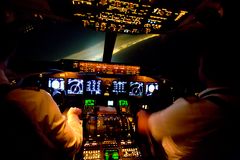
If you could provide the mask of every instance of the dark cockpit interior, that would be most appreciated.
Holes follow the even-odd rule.
[[[222,7],[218,1],[204,0],[164,0],[160,1],[148,0],[20,0],[11,0],[17,14],[14,28],[21,36],[15,56],[9,64],[13,71],[9,70],[9,76],[12,82],[23,86],[40,88],[49,92],[56,102],[62,112],[71,107],[81,108],[83,112],[82,116],[84,132],[84,141],[81,149],[75,159],[93,160],[141,160],[153,158],[151,154],[149,142],[138,135],[136,128],[137,127],[136,114],[138,110],[143,109],[149,112],[155,112],[164,109],[180,96],[188,95],[197,93],[201,87],[196,75],[197,65],[196,53],[199,49],[197,45],[204,40],[204,35],[194,39],[195,34],[201,35],[205,26],[214,25],[222,15]]]

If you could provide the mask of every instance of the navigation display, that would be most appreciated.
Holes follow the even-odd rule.
[[[116,95],[120,94],[124,94],[127,93],[127,81],[116,81],[115,79],[112,83],[112,93],[114,93]]]
[[[143,89],[144,83],[142,82],[137,82],[131,81],[129,84],[129,96],[143,96]]]
[[[70,95],[82,95],[83,93],[84,86],[83,84],[83,80],[81,79],[74,78],[71,78],[67,79],[67,84],[66,86],[67,90],[67,94]]]
[[[86,83],[86,94],[93,95],[101,95],[102,93],[102,80],[98,80],[94,79],[92,80],[87,80]]]

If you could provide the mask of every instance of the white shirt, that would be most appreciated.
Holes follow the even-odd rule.
[[[215,104],[209,101],[205,100],[201,100],[197,102],[193,103],[189,102],[183,98],[179,98],[169,107],[161,111],[153,113],[149,118],[148,123],[152,135],[156,141],[161,142],[164,149],[168,156],[168,160],[177,160],[182,158],[191,153],[194,148],[196,143],[202,140],[202,138],[215,130],[218,123],[221,118],[219,107]],[[208,92],[215,89],[209,89],[199,94],[201,95],[206,92]]]
[[[62,114],[58,106],[53,99],[49,93],[42,89],[38,90],[24,89],[19,88],[13,90],[8,94],[6,98],[21,107],[21,108],[30,118],[35,125],[38,133],[42,136],[43,140],[47,141],[51,144],[55,145],[57,143],[63,146],[56,146],[58,147],[66,149],[69,153],[71,155],[79,151],[81,145],[83,140],[83,135],[82,124],[77,115],[73,115],[73,114],[66,116]],[[0,68],[0,84],[4,84],[9,83],[4,73]]]
[[[37,91],[33,90],[25,89],[15,89],[8,94],[7,99],[14,102],[20,106],[24,111],[31,119],[37,127],[39,133],[42,133],[42,135],[47,135],[47,139],[54,143],[55,142],[60,142],[65,149],[72,152],[77,152],[81,145],[83,139],[82,130],[82,126],[80,121],[78,121],[78,118],[72,118],[64,116],[60,111],[57,105],[53,99],[52,99],[51,95],[44,90]]]

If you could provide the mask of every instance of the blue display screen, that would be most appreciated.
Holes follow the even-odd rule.
[[[136,82],[131,81],[129,84],[129,96],[143,96],[143,92],[144,90],[143,91],[144,85],[144,83],[142,82],[138,82],[134,81]]]
[[[65,83],[64,78],[49,78],[48,81],[48,87],[54,89],[55,90],[59,90],[63,91],[65,88]]]
[[[151,96],[155,90],[159,90],[159,86],[157,82],[149,82],[151,83],[146,83],[145,88],[145,95],[147,96]]]
[[[126,94],[127,92],[127,85],[128,85],[127,81],[118,81],[114,80],[113,82],[112,80],[112,93],[116,95],[121,94]]]
[[[70,78],[68,79],[67,80],[67,86],[66,84],[67,94],[70,95],[78,95],[83,94],[84,86],[83,82],[85,82],[81,79],[74,78]]]
[[[86,94],[95,95],[101,95],[102,93],[102,80],[98,80],[94,79],[95,80],[87,80],[86,83],[86,87],[85,85],[86,89]]]

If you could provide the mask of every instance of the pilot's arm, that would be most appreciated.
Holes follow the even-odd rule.
[[[148,124],[148,120],[150,115],[145,111],[143,110],[139,110],[137,114],[138,121],[137,125],[138,123],[138,132],[141,134],[146,135],[150,132]]]
[[[181,98],[177,100],[171,105],[165,109],[151,114],[150,115],[144,111],[139,111],[137,115],[138,117],[138,130],[140,133],[147,134],[149,131],[156,141],[161,141],[163,137],[168,136],[175,136],[187,134],[189,131],[194,129],[194,126],[192,126],[192,120],[194,120],[198,115],[195,110],[195,109],[192,108],[191,104],[186,101],[185,99]]]
[[[199,101],[195,103],[191,103],[184,98],[179,98],[171,105],[165,109],[157,112],[155,112],[150,115],[143,112],[142,111],[138,113],[139,118],[143,118],[138,120],[140,123],[139,131],[142,133],[150,133],[157,142],[161,143],[166,153],[172,157],[176,157],[180,155],[184,155],[188,153],[192,148],[194,144],[193,142],[197,142],[201,141],[202,137],[208,134],[213,131],[217,123],[218,119],[217,113],[218,107],[209,102],[205,100]]]
[[[9,98],[19,104],[27,115],[31,118],[33,122],[34,122],[39,134],[46,140],[49,140],[52,144],[58,148],[64,149],[71,155],[75,154],[80,149],[83,139],[83,135],[82,124],[78,116],[81,114],[81,110],[77,108],[70,108],[66,116],[61,113],[59,108],[49,93],[44,90],[38,90],[40,91],[35,90],[23,89],[16,89],[9,94]]]

